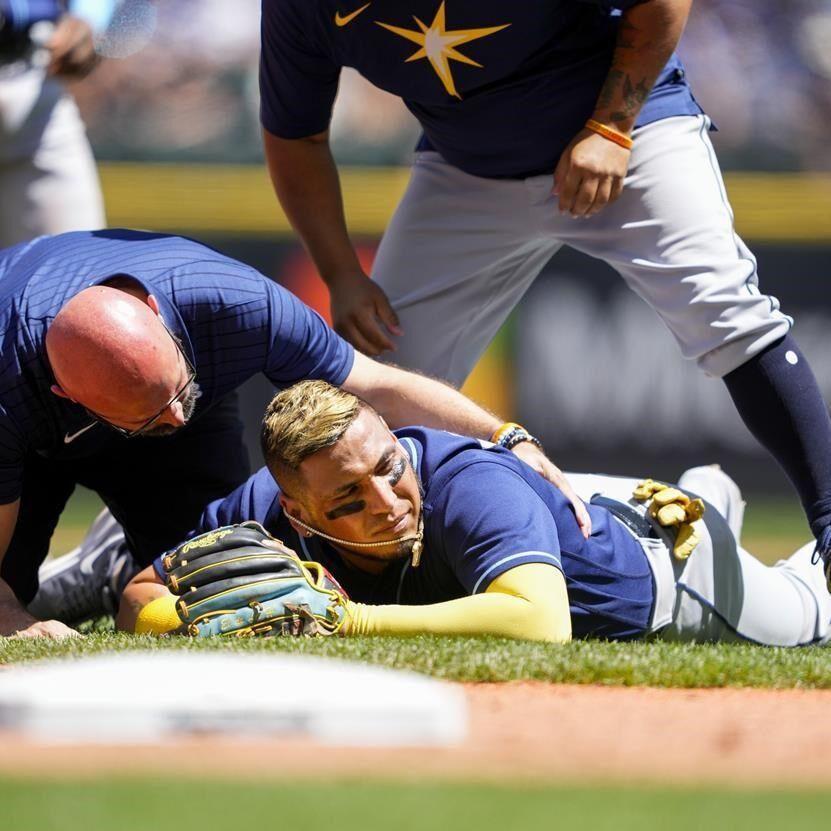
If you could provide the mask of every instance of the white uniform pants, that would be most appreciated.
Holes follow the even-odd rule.
[[[619,272],[630,287],[655,309],[677,340],[684,358],[695,360],[710,375],[722,377],[786,334],[793,322],[779,311],[777,299],[759,293],[754,256],[734,233],[732,213],[708,133],[709,120],[704,116],[681,116],[658,121],[635,131],[631,161],[622,196],[596,216],[583,220],[560,214],[549,175],[519,180],[495,180],[471,176],[450,165],[434,152],[417,153],[408,187],[386,231],[371,274],[388,295],[405,332],[390,360],[461,385],[508,315],[547,262],[565,244],[608,263]]]
[[[0,249],[41,235],[100,228],[106,225],[102,196],[94,160],[77,107],[60,82],[46,77],[43,69],[20,63],[0,67]]]
[[[702,540],[687,561],[677,561],[671,553],[671,538],[642,540],[655,577],[657,604],[666,611],[665,619],[657,621],[655,627],[663,639],[702,642],[714,641],[749,642],[775,646],[794,646],[828,642],[831,637],[831,596],[827,589],[821,563],[812,564],[813,542],[771,567],[765,565],[739,546],[743,508],[738,486],[718,468],[698,467],[684,473],[677,485],[702,497],[727,520],[727,540],[714,541],[707,528],[702,529]],[[634,507],[640,505],[630,498],[638,479],[568,473],[567,477],[581,498],[587,501],[595,494],[601,494]]]

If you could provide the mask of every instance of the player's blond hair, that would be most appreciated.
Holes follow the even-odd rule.
[[[264,457],[269,468],[277,478],[285,468],[296,472],[304,459],[320,450],[333,445],[340,439],[364,407],[369,406],[357,396],[319,380],[311,380],[298,383],[278,393],[267,407],[262,424],[261,443]]]

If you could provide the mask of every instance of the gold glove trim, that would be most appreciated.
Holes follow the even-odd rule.
[[[258,552],[257,554],[245,555],[226,559],[218,563],[214,563],[195,569],[179,581],[174,575],[168,575],[168,582],[170,586],[174,591],[181,588],[195,577],[203,572],[227,566],[229,564],[262,558],[269,555],[263,552]],[[289,556],[288,552],[274,549],[272,553],[277,558],[281,558]],[[302,561],[297,560],[298,565],[302,565]]]
[[[215,543],[232,532],[233,528],[224,528],[212,531],[199,536],[183,545],[180,550],[182,554],[186,553],[192,550],[208,547]]]

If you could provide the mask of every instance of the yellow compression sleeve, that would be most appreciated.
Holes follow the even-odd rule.
[[[350,602],[348,608],[350,618],[347,631],[348,635],[393,634],[493,635],[553,642],[565,642],[571,640],[571,623],[565,578],[560,570],[553,566],[540,563],[530,563],[513,568],[496,578],[484,593],[435,604],[419,606],[389,605],[372,606]]]
[[[135,634],[150,634],[161,635],[176,629],[181,626],[181,622],[175,610],[176,597],[170,593],[154,599],[141,608],[137,617],[134,630]]]

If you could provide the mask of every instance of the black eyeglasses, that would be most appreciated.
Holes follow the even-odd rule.
[[[113,423],[85,407],[85,412],[96,421],[116,431],[126,438],[133,438],[146,433],[173,404],[182,398],[196,379],[196,371],[179,342],[165,325],[165,330],[173,341],[188,370],[188,378],[182,386],[166,404],[154,415],[136,429],[127,429]]]

